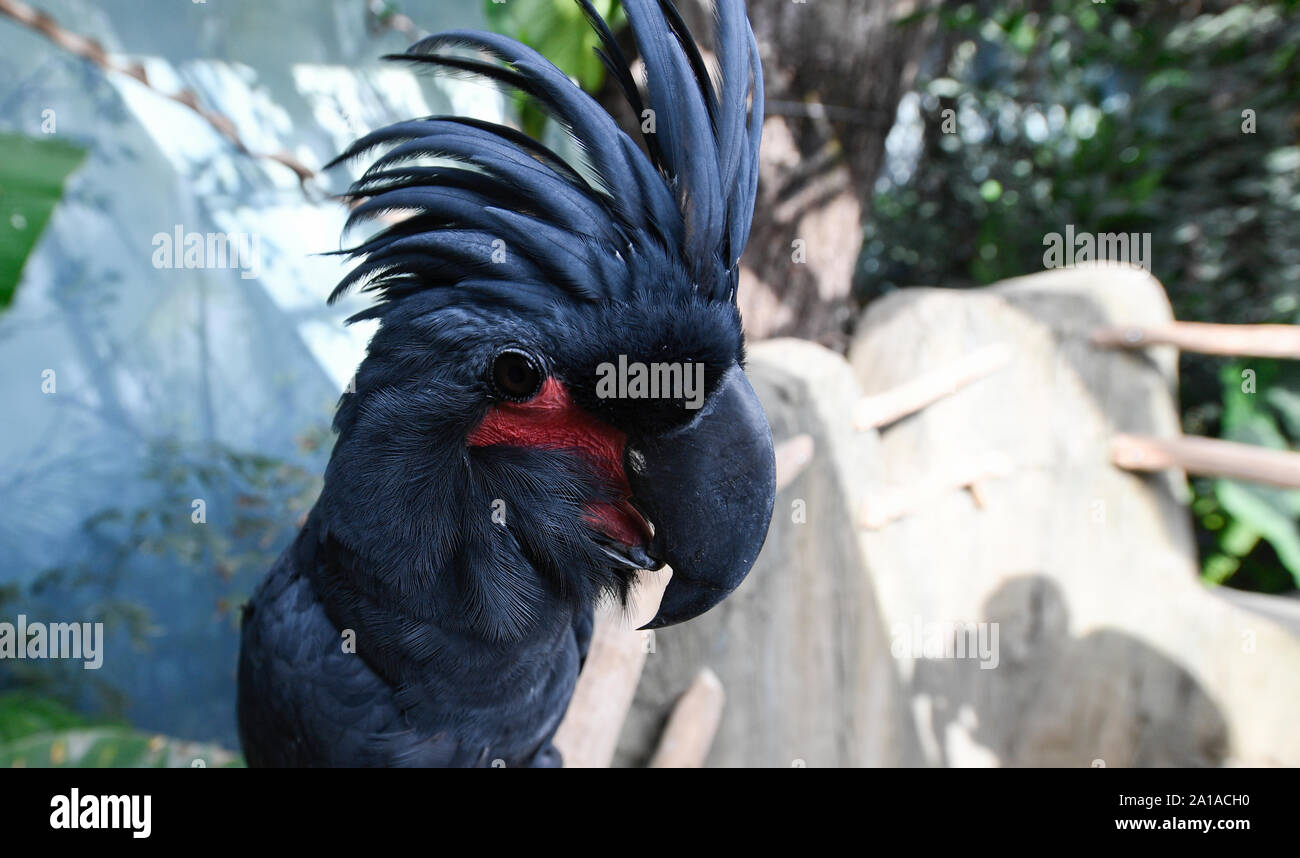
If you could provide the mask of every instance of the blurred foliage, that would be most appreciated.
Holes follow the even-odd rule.
[[[240,759],[230,752],[214,745],[182,741],[159,735],[140,732],[118,724],[95,722],[52,700],[20,692],[0,695],[0,768],[25,767],[193,767],[198,759],[204,767],[230,767],[242,765]]]
[[[497,33],[519,40],[545,56],[589,93],[598,92],[604,80],[605,67],[595,52],[600,44],[598,34],[588,25],[581,7],[573,0],[510,0],[506,2],[483,0],[488,25]],[[540,139],[547,118],[527,97],[517,96],[516,100],[524,131]],[[617,0],[593,0],[593,6],[615,32],[625,23],[625,14]]]
[[[160,735],[144,733],[126,728],[106,727],[37,734],[0,745],[0,768],[44,767],[67,768],[140,768],[243,767],[242,758],[216,745],[184,741]]]
[[[1167,286],[1177,319],[1237,323],[1296,323],[1300,312],[1300,3],[1288,2],[1214,2],[1050,0],[952,3],[939,14],[952,50],[946,69],[918,83],[920,139],[914,163],[894,165],[881,177],[854,290],[860,302],[907,285],[975,286],[1044,269],[1044,236],[1073,224],[1079,233],[1152,233],[1152,272]],[[1294,494],[1224,482],[1195,481],[1206,578],[1258,589],[1286,589],[1300,579],[1300,550]],[[1265,360],[1247,364],[1258,373],[1258,395],[1242,394],[1240,368],[1223,371],[1223,360],[1184,354],[1180,386],[1185,431],[1285,447],[1299,438],[1285,417],[1295,400],[1295,377]]]
[[[222,581],[230,581],[244,572],[256,572],[258,577],[273,564],[280,551],[294,536],[318,495],[323,480],[319,473],[276,457],[234,449],[220,444],[184,445],[172,437],[155,441],[142,480],[160,490],[161,497],[134,510],[109,509],[92,518],[87,524],[108,536],[113,548],[113,569],[140,555],[165,557],[186,568],[207,570]],[[297,439],[298,447],[307,454],[329,443],[329,428],[321,426]],[[204,501],[203,517],[211,526],[196,527],[196,499]],[[245,598],[238,593],[232,602],[215,606],[224,614]]]
[[[138,653],[148,652],[162,622],[201,638],[212,623],[238,624],[238,608],[296,533],[318,495],[323,480],[318,469],[217,444],[184,444],[171,437],[151,441],[144,471],[133,485],[146,489],[136,502],[99,510],[86,518],[75,544],[86,546],[81,559],[42,572],[26,585],[0,586],[0,614],[61,615],[74,610],[104,624],[105,640],[117,640]],[[80,662],[7,660],[0,665],[0,691],[12,690],[21,696],[8,696],[9,708],[0,706],[0,741],[11,738],[9,725],[28,717],[42,719],[59,708],[97,711],[119,722],[131,701],[99,671],[84,671]],[[329,443],[330,429],[323,425],[297,438],[298,447],[307,458]],[[178,592],[186,597],[163,619],[142,600],[176,598]],[[201,576],[187,586],[174,581],[178,569]],[[195,498],[204,500],[203,521],[196,521]],[[54,720],[49,729],[67,726]],[[28,716],[20,711],[30,704]]]
[[[85,717],[57,701],[24,692],[0,693],[0,747],[34,734],[84,727],[90,723]]]
[[[64,181],[82,162],[86,153],[85,149],[60,140],[31,138],[9,133],[0,133],[0,261],[0,309],[7,307],[13,300],[25,262],[43,230],[55,205],[61,197]]]
[[[1206,578],[1218,584],[1240,575],[1237,584],[1272,593],[1300,585],[1300,491],[1218,479],[1208,486],[1203,480],[1194,509],[1204,527],[1214,537],[1211,544],[1202,543]],[[1291,362],[1254,361],[1226,366],[1222,373],[1223,395],[1222,438],[1274,449],[1295,449],[1300,441],[1300,367]],[[1270,550],[1289,575],[1259,560]]]

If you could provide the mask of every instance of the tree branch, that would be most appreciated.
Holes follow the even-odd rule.
[[[999,343],[987,346],[882,393],[865,397],[858,402],[853,411],[854,427],[860,431],[882,427],[923,409],[973,383],[999,371],[1011,362],[1013,352],[1007,345]]]
[[[725,703],[725,693],[720,680],[712,670],[704,668],[696,676],[691,685],[674,706],[655,753],[649,764],[650,768],[699,768],[703,766],[720,723]]]
[[[187,107],[206,121],[242,153],[255,158],[274,161],[292,169],[305,189],[306,182],[316,177],[316,173],[287,151],[261,152],[251,151],[239,135],[233,122],[225,115],[202,106],[191,89],[169,94],[158,89],[148,80],[143,66],[137,63],[126,65],[114,61],[99,41],[72,32],[66,29],[47,13],[17,0],[0,0],[0,13],[45,37],[58,47],[93,63],[106,71],[116,72],[130,77],[159,95]]]
[[[1269,449],[1247,444],[1193,436],[1171,438],[1118,434],[1112,440],[1112,461],[1120,468],[1132,471],[1151,472],[1174,468],[1202,476],[1249,481],[1287,488],[1300,488],[1300,453]]]
[[[1092,334],[1092,342],[1100,347],[1133,349],[1161,345],[1169,345],[1185,351],[1216,355],[1295,359],[1300,359],[1300,326],[1288,325],[1239,325],[1181,322],[1172,322],[1152,327],[1122,326],[1101,328]]]

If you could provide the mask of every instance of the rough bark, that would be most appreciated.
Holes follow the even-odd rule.
[[[753,337],[797,336],[843,350],[850,313],[850,289],[875,181],[885,158],[885,140],[894,123],[899,100],[913,83],[925,51],[934,39],[937,19],[932,14],[904,23],[917,11],[942,5],[936,0],[819,0],[807,3],[751,2],[750,13],[764,62],[768,101],[758,209],[742,277],[741,300],[748,330]],[[806,254],[806,261],[799,261],[798,248]]]

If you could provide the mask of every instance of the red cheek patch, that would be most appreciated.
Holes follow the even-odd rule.
[[[643,544],[648,541],[648,531],[644,522],[626,501],[631,494],[623,468],[623,456],[626,440],[624,433],[594,418],[575,405],[564,386],[554,378],[548,378],[537,396],[525,403],[499,402],[466,439],[470,447],[501,446],[577,451],[591,464],[595,472],[617,489],[620,496],[619,502],[593,505],[588,511],[590,520],[608,535],[627,545]]]
[[[624,433],[597,420],[575,405],[563,385],[554,378],[548,378],[537,396],[525,403],[501,402],[496,405],[466,440],[470,446],[506,445],[520,447],[554,449],[574,449],[581,452],[608,476],[622,475],[622,457],[626,438]]]

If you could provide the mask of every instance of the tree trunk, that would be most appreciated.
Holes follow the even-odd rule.
[[[942,0],[816,0],[812,2],[753,0],[747,5],[764,64],[767,105],[758,202],[751,238],[743,263],[740,305],[750,339],[795,335],[845,351],[851,283],[861,245],[863,221],[902,94],[913,84],[921,59],[936,34],[937,16],[927,15],[906,21],[917,12],[942,6]],[[705,39],[711,30],[708,0],[683,0],[679,4],[696,38]],[[636,127],[614,83],[607,80],[599,98],[630,132]]]

